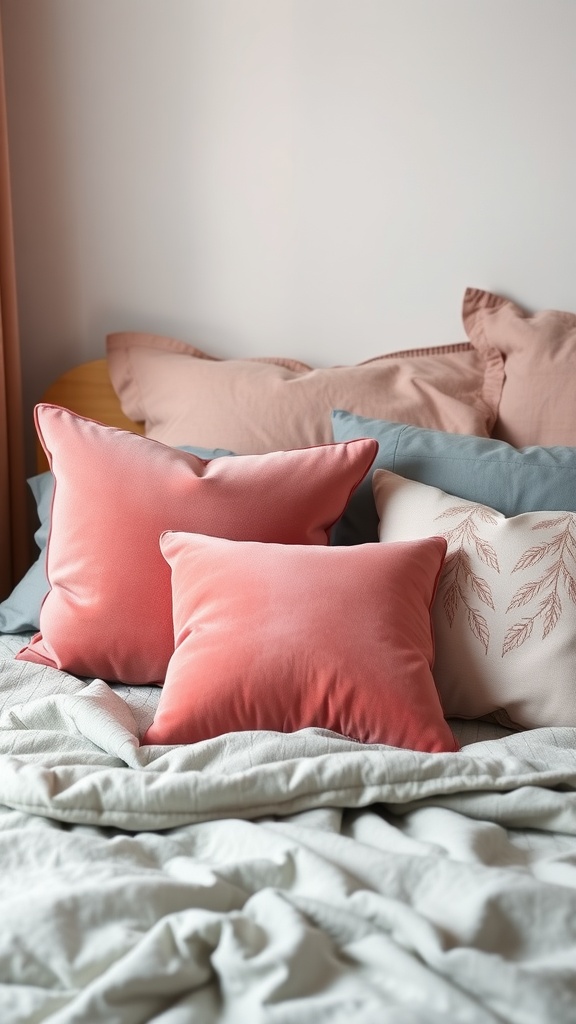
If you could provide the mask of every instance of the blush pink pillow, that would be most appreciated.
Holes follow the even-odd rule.
[[[442,538],[386,545],[366,544],[349,547],[311,547],[229,541],[172,531],[163,535],[160,546],[172,570],[173,611],[176,648],[170,662],[156,715],[142,742],[153,744],[191,743],[232,731],[267,730],[290,732],[309,727],[328,729],[365,743],[380,743],[426,751],[455,751],[458,746],[445,720],[431,671],[434,650],[430,611],[447,544]]]
[[[40,611],[40,631],[17,657],[61,668],[72,673],[131,683],[162,682],[173,648],[170,572],[159,550],[159,536],[167,529],[185,530],[238,539],[326,546],[331,525],[340,517],[351,492],[365,475],[374,458],[378,443],[371,439],[259,456],[223,457],[209,462],[127,431],[105,426],[56,406],[41,405],[36,408],[36,428],[49,459],[55,482],[47,557],[47,574],[50,588]]]
[[[497,420],[493,433],[494,437],[518,447],[531,446],[576,445],[576,419],[574,397],[576,390],[576,314],[547,309],[530,315],[513,302],[490,292],[470,288],[465,291],[463,307],[463,321],[472,343],[479,352],[489,353],[497,349],[505,359],[505,377]]]
[[[468,343],[387,355],[357,365],[313,369],[306,364],[284,359],[214,359],[187,343],[160,336],[132,332],[109,335],[106,343],[109,374],[125,414],[134,421],[144,422],[146,435],[171,445],[186,444],[225,448],[247,454],[332,442],[331,410],[338,408],[361,415],[461,433],[487,436],[495,420],[503,379],[502,357],[495,351],[477,351]]]

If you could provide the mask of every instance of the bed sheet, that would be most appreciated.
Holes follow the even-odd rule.
[[[355,743],[324,731],[233,734],[190,747],[140,747],[138,737],[156,697],[12,660],[22,638],[0,638],[0,1020],[5,1024],[50,1020],[51,1024],[245,1022],[360,1022],[574,1024],[576,1014],[576,729],[548,729],[484,739],[483,723],[465,723],[471,741],[457,754],[427,754]]]
[[[139,736],[143,736],[153,720],[160,696],[161,691],[159,686],[131,686],[119,684],[110,684],[110,688],[121,697],[131,709]],[[511,730],[495,722],[480,720],[449,719],[450,725],[461,746],[484,740],[496,739],[511,734]],[[34,674],[27,671],[20,678],[17,686],[10,685],[0,689],[0,711],[15,703],[23,703],[35,697],[38,691]],[[31,639],[32,634],[22,635],[0,634],[0,660],[12,660],[13,656]],[[59,672],[54,674],[51,685],[55,692],[80,692],[90,680],[81,680],[63,673]],[[44,679],[44,675],[40,673],[37,678]]]

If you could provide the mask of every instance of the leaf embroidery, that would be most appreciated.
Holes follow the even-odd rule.
[[[521,557],[513,568],[513,572],[519,571],[530,567],[540,561],[548,555],[553,553],[561,547],[562,543],[561,536],[556,538],[552,541],[547,543],[529,548]]]
[[[543,620],[544,624],[543,635],[544,639],[556,625],[561,614],[562,608],[560,600],[556,592],[554,592],[549,597],[546,602],[543,602]]]
[[[456,582],[454,582],[446,588],[443,598],[443,605],[450,626],[452,626],[458,603],[458,586]]]
[[[520,646],[528,639],[532,632],[534,619],[528,619],[523,622],[517,623],[508,629],[504,638],[503,651],[503,655]]]
[[[564,580],[568,593],[570,600],[576,605],[576,581],[566,572],[564,572]]]
[[[507,610],[527,606],[538,596],[545,594],[533,615],[525,617],[507,630],[503,644],[502,657],[521,646],[530,636],[537,618],[542,620],[542,639],[546,638],[555,628],[562,614],[561,589],[563,585],[570,600],[576,605],[576,541],[575,528],[576,516],[570,512],[542,521],[532,527],[533,530],[558,527],[558,532],[547,542],[530,548],[519,558],[512,572],[527,570],[550,556],[557,556],[538,578],[522,585],[513,596]]]
[[[494,610],[494,602],[491,588],[487,580],[474,571],[468,549],[475,550],[479,559],[491,569],[499,573],[500,569],[496,550],[479,534],[478,521],[496,526],[497,516],[484,506],[467,504],[452,506],[437,516],[436,520],[462,517],[461,521],[443,533],[448,545],[448,552],[445,560],[442,580],[443,608],[451,628],[460,602],[466,611],[468,625],[472,633],[488,653],[490,632],[487,620],[468,598],[466,593],[471,593],[486,606]]]
[[[525,584],[516,591],[507,609],[507,612],[514,608],[524,606],[532,601],[542,590],[546,585],[546,578],[542,577],[541,579],[536,581]]]
[[[483,645],[487,654],[489,644],[490,634],[487,621],[477,610],[468,607],[468,623],[473,633],[480,641]]]
[[[478,537],[474,537],[476,551],[480,559],[484,562],[491,568],[498,572],[500,571],[496,552],[492,545]]]
[[[498,520],[494,513],[489,509],[480,505],[476,507],[476,513],[481,520],[490,525],[496,525]]]
[[[494,610],[494,604],[491,591],[485,580],[471,573],[470,580],[470,585],[480,600]]]
[[[559,518],[558,517],[541,521],[532,527],[533,530],[553,528],[555,526],[565,518],[565,516]]]
[[[468,513],[470,506],[468,505],[462,505],[458,506],[452,506],[441,513],[435,517],[438,520],[446,518],[452,518],[458,515],[464,514]]]

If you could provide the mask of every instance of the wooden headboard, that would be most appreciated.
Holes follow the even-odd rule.
[[[131,421],[123,413],[117,396],[109,379],[106,359],[100,359],[79,365],[60,376],[43,394],[41,401],[65,407],[79,414],[106,424],[144,434],[144,424]],[[48,469],[48,461],[39,441],[37,447],[37,471],[42,472]]]

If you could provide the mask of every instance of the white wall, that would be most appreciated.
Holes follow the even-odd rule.
[[[459,307],[467,284],[501,290],[529,307],[576,308],[576,201],[576,4],[571,0],[1,0],[7,77],[21,327],[28,406],[56,374],[80,361],[101,356],[107,331],[144,328],[177,335],[221,355],[286,354],[321,364],[355,361],[388,350],[464,339]]]

